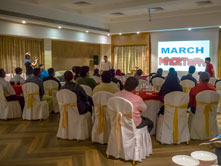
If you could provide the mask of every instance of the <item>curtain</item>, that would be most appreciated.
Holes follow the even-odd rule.
[[[143,70],[144,74],[148,72],[147,60],[147,47],[145,46],[120,46],[114,48],[115,64],[115,69],[120,69],[122,72],[127,73],[131,73],[131,71],[135,69],[136,66]]]
[[[221,78],[221,31],[219,31],[219,39],[218,52],[218,66],[217,64],[218,68],[218,75],[217,73],[218,78]]]
[[[25,72],[25,68],[24,63],[25,58],[24,54],[27,52],[30,52],[31,54],[31,60],[33,61],[36,56],[39,60],[39,63],[43,63],[44,61],[44,43],[43,39],[34,39],[19,37],[0,36],[0,68],[2,68],[8,73],[14,73],[14,69],[17,67],[19,67],[23,68],[23,72]]]

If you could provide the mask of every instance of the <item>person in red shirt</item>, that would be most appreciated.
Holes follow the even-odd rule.
[[[209,62],[211,62],[211,60],[208,56],[206,59],[205,57],[206,68],[206,72],[208,72],[210,76],[210,77],[214,77],[214,70],[213,65]]]
[[[191,108],[191,112],[194,113],[195,113],[196,107],[196,95],[201,92],[207,90],[209,90],[216,91],[215,87],[210,84],[208,84],[209,80],[210,80],[210,76],[208,72],[201,72],[200,75],[200,83],[199,83],[194,87],[191,89],[189,96],[190,96],[190,100],[189,105]]]

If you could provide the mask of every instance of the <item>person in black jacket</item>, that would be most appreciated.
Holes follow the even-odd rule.
[[[92,107],[93,103],[91,97],[87,96],[87,95],[83,89],[80,85],[75,83],[72,81],[74,77],[72,72],[70,71],[66,71],[64,74],[64,78],[66,83],[65,84],[61,89],[67,89],[75,93],[77,97],[77,105],[79,113],[80,114],[84,114],[88,112],[92,112]]]
[[[163,75],[162,77],[163,71],[162,67],[161,69],[160,67],[157,71],[157,73],[152,76],[150,82],[152,85],[152,81],[153,79],[158,77],[164,79]]]
[[[115,78],[115,70],[114,69],[110,69],[109,71],[111,75],[111,81],[114,82],[114,83],[119,85],[119,89],[122,90],[124,89],[124,87],[122,83],[119,79]]]

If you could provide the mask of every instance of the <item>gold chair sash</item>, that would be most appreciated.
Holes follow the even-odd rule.
[[[209,103],[197,101],[197,104],[201,104],[205,105],[204,110],[205,125],[205,128],[207,136],[211,135],[210,134],[209,127],[210,129],[209,125],[209,122],[210,112],[212,112],[212,110],[211,106],[214,104],[218,104],[218,102],[213,102]]]
[[[100,104],[95,104],[95,105],[98,109],[98,134],[100,134],[104,132],[104,129],[106,120],[105,116],[105,112],[104,112],[106,107],[104,104],[103,106]]]
[[[71,107],[76,107],[77,105],[78,104],[74,103],[67,104],[60,103],[58,104],[64,108],[63,110],[62,125],[63,128],[66,128],[68,124],[68,109],[69,107],[73,108]]]
[[[26,96],[28,96],[28,100],[27,107],[29,109],[33,107],[33,96],[38,95],[39,95],[39,92],[33,92],[35,93],[30,93]]]
[[[44,90],[48,91],[48,95],[51,96],[52,96],[52,92],[54,91],[58,91],[58,88],[47,88]]]
[[[189,91],[190,91],[192,87],[182,87],[184,93],[189,93]]]
[[[165,107],[171,108],[175,108],[173,120],[173,143],[177,143],[178,141],[179,134],[178,123],[178,109],[187,109],[188,105],[189,104],[180,105],[182,106],[177,106],[165,104]]]
[[[124,114],[123,113],[111,110],[109,110],[109,113],[114,115],[115,116],[116,116],[115,124],[114,128],[115,126],[115,143],[116,141],[118,151],[122,150],[121,149],[121,143],[120,145],[121,141],[121,132],[122,118],[123,116],[129,119],[132,119],[132,113]]]

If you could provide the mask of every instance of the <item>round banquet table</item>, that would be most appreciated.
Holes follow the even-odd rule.
[[[138,91],[135,90],[133,93],[139,95],[144,101],[149,100],[157,100],[163,102],[163,98],[159,96],[158,97],[158,93],[152,90],[148,90],[142,89]]]
[[[21,85],[14,84],[13,87],[17,96],[21,96],[19,95],[23,94],[22,87]]]

